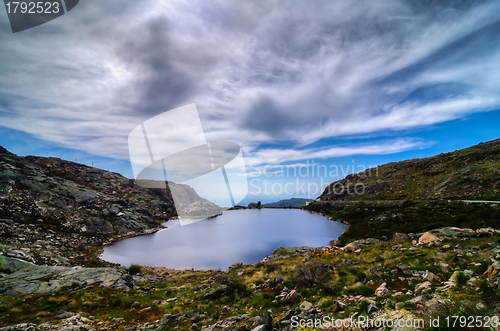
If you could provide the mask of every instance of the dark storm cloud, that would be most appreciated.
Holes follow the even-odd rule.
[[[136,68],[138,72],[132,88],[138,92],[138,99],[135,108],[146,115],[154,115],[177,107],[189,101],[189,97],[196,93],[199,77],[196,71],[204,67],[203,58],[196,58],[196,55],[182,49],[172,41],[169,33],[168,23],[165,19],[160,18],[147,22],[131,35],[126,37],[123,43],[116,45],[116,54],[127,64]]]

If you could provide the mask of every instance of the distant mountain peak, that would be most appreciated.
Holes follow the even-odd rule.
[[[284,199],[276,202],[264,204],[265,207],[300,207],[305,206],[308,199],[302,198],[291,198],[289,199]]]

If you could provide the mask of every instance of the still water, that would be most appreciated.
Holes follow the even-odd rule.
[[[249,210],[227,211],[221,216],[196,222],[182,227],[177,219],[166,223],[168,228],[153,234],[141,236],[123,240],[105,248],[101,258],[107,261],[124,265],[136,264],[154,266],[160,266],[178,269],[189,268],[202,269],[219,268],[224,270],[236,262],[241,262],[245,264],[258,262],[281,246],[301,246],[320,247],[328,244],[330,240],[338,238],[347,227],[347,225],[329,220],[328,218],[297,209],[253,209]]]

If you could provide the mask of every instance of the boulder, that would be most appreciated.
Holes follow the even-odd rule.
[[[282,282],[286,279],[285,276],[281,275],[277,277],[276,278],[276,282]]]
[[[424,291],[430,288],[432,284],[431,282],[427,281],[423,283],[416,286],[415,291],[415,295],[418,295]]]
[[[389,291],[386,287],[386,283],[383,283],[377,288],[375,292],[375,296],[384,298],[388,296]]]
[[[405,275],[410,276],[412,275],[412,272],[410,268],[405,264],[401,263],[397,265],[397,268],[400,273]]]
[[[486,308],[486,306],[481,302],[479,302],[475,307],[475,309],[480,311],[481,310],[487,309]]]
[[[0,256],[0,269],[2,273],[11,273],[15,272],[24,268],[36,266],[33,263],[24,261],[16,258],[12,258],[1,255]]]
[[[191,319],[191,320],[193,323],[197,323],[205,319],[206,318],[204,314],[202,314],[196,313]]]
[[[374,313],[378,311],[378,307],[377,307],[376,303],[370,303],[367,309],[367,314],[371,314]]]
[[[264,313],[261,317],[261,324],[263,324],[264,325],[266,330],[272,330],[273,328],[273,318],[272,311],[269,310],[265,312]]]
[[[94,285],[98,285],[101,287],[110,287],[128,290],[137,286],[135,280],[127,273],[123,269],[107,268],[76,268],[56,266],[31,266],[12,273],[0,279],[0,288],[3,293],[10,295],[40,293],[48,293],[53,292],[59,289],[78,290]]]
[[[273,251],[272,255],[275,256],[286,256],[296,254],[305,255],[303,254],[308,254],[314,252],[320,251],[322,249],[315,247],[309,247],[305,246],[299,247],[284,247],[282,246]]]
[[[374,278],[378,278],[382,277],[383,273],[383,268],[381,267],[379,268],[372,268],[368,270],[368,274],[372,277]]]
[[[225,292],[227,288],[227,285],[223,284],[218,287],[207,293],[202,297],[206,299],[209,298],[218,298],[222,296]]]
[[[439,239],[434,235],[428,232],[426,232],[419,238],[418,243],[421,244],[426,244],[439,242]]]
[[[500,273],[500,262],[497,261],[490,265],[485,273],[485,276],[486,274],[488,278],[495,277]]]
[[[444,261],[440,261],[439,264],[439,266],[443,272],[450,272],[452,268],[446,263]]]
[[[409,235],[402,233],[395,233],[393,236],[393,241],[396,242],[409,242],[411,241],[411,237]]]
[[[453,257],[447,262],[450,264],[460,263],[465,262],[465,260],[462,256],[458,255]]]
[[[441,283],[441,278],[433,273],[427,270],[423,278],[424,280],[429,281],[432,283]]]
[[[159,327],[161,328],[165,328],[167,326],[172,324],[176,322],[179,316],[178,315],[166,314],[164,314],[159,323]]]
[[[380,240],[372,238],[367,238],[363,239],[357,240],[348,244],[342,248],[340,249],[345,250],[355,250],[361,247],[378,244],[380,243]]]
[[[338,308],[339,308],[340,311],[344,311],[347,306],[346,304],[340,301],[337,301],[336,303]]]
[[[298,295],[296,290],[294,289],[287,293],[282,299],[283,301],[287,301],[294,302],[296,300],[297,296]]]
[[[310,310],[312,307],[312,303],[308,302],[309,301],[305,301],[300,304],[300,309],[306,311]]]
[[[445,227],[443,228],[435,229],[431,231],[430,232],[435,235],[438,235],[444,237],[460,238],[469,237],[475,237],[476,235],[476,231],[469,229],[465,228],[463,229],[455,227]]]

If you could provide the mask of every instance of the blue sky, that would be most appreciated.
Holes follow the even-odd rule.
[[[316,197],[321,189],[313,191],[314,185],[341,179],[335,176],[288,178],[258,174],[264,169],[275,170],[284,165],[299,167],[309,163],[346,170],[353,165],[367,167],[411,158],[424,157],[463,148],[500,137],[500,65],[500,1],[422,1],[404,0],[314,2],[294,1],[171,1],[87,0],[78,4],[71,12],[49,23],[15,34],[11,32],[6,12],[0,11],[0,144],[18,155],[33,154],[55,156],[132,176],[129,160],[127,138],[132,129],[149,118],[184,105],[196,103],[207,140],[225,140],[237,142],[244,151],[251,193],[242,203],[258,199],[267,202],[290,197]],[[276,189],[265,195],[265,182]],[[282,190],[288,182],[288,193]]]

